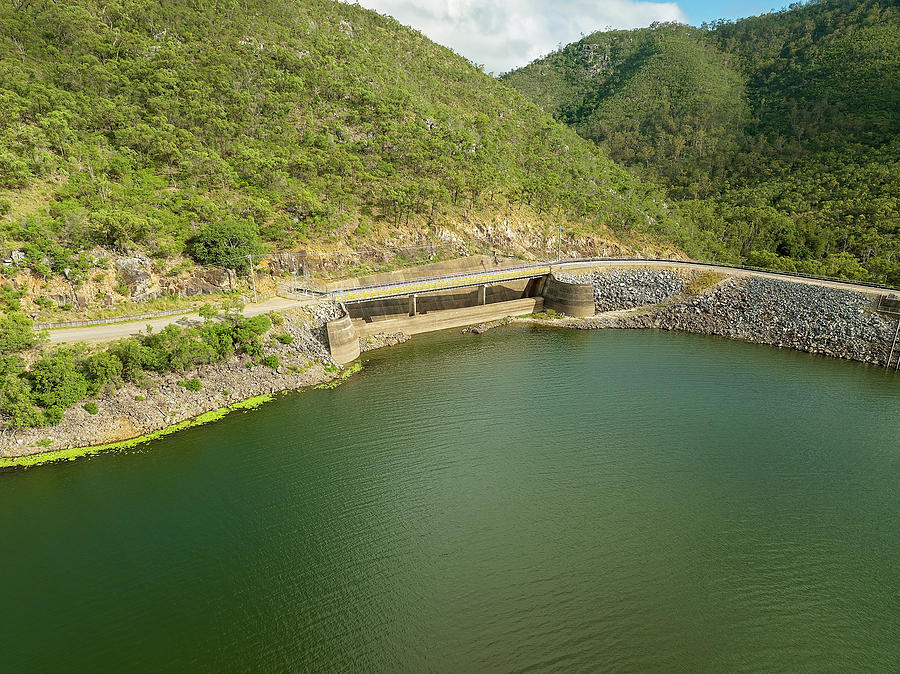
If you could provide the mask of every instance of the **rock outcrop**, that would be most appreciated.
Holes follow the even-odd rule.
[[[127,287],[131,298],[136,301],[146,301],[160,296],[162,290],[154,281],[150,266],[149,260],[141,257],[123,257],[117,259],[115,263],[117,272]]]

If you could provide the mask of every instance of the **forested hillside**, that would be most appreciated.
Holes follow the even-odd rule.
[[[693,28],[669,23],[646,29],[595,33],[505,77],[509,83],[646,179],[658,181],[677,202],[680,215],[693,224],[693,254],[778,268],[900,284],[900,13],[897,2],[822,0],[763,16]]]
[[[558,220],[568,228],[635,241],[678,237],[678,219],[664,207],[661,192],[630,174],[502,82],[494,80],[462,58],[391,19],[359,7],[325,0],[165,0],[14,0],[0,5],[0,248],[24,250],[30,268],[47,277],[67,269],[77,277],[91,262],[79,254],[96,246],[119,253],[138,250],[163,261],[186,252],[202,263],[228,262],[228,254],[322,243],[339,247],[390,240],[419,241],[437,238],[439,229],[472,222],[498,226],[507,218],[555,233]]]

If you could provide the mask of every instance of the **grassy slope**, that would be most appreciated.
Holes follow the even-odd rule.
[[[709,256],[736,260],[747,257],[758,263],[900,283],[900,244],[897,195],[900,190],[900,14],[895,3],[826,1],[732,23],[724,21],[702,29],[668,25],[643,30],[596,33],[506,77],[510,83],[560,119],[570,124],[641,175],[664,184],[696,227],[695,243]]]
[[[367,241],[433,239],[437,228],[478,218],[488,223],[514,215],[539,227],[559,220],[580,230],[629,239],[678,236],[680,222],[661,205],[661,193],[652,185],[635,178],[506,85],[487,76],[459,56],[392,20],[355,6],[322,0],[174,1],[37,0],[0,4],[0,244],[24,244],[31,265],[45,274],[79,266],[76,254],[97,244],[117,250],[139,247],[162,260],[182,252],[186,240],[206,223],[230,218],[257,228],[273,249],[312,244],[352,245]]]

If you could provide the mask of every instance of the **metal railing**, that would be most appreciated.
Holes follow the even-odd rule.
[[[503,268],[488,272],[474,272],[451,274],[408,281],[400,281],[341,290],[317,292],[307,288],[302,289],[328,298],[332,301],[350,303],[458,288],[462,288],[546,275],[552,273],[555,268],[581,264],[603,263],[624,264],[658,263],[729,270],[737,270],[795,279],[825,282],[850,287],[863,287],[891,291],[899,290],[887,285],[868,282],[817,276],[796,272],[780,271],[748,266],[662,258],[614,257],[584,257]]]
[[[701,266],[750,271],[780,276],[830,282],[844,285],[868,287],[896,292],[900,292],[900,288],[888,285],[864,281],[857,281],[841,278],[818,276],[803,273],[769,269],[744,265],[736,265],[724,263],[716,263],[688,260],[676,260],[664,258],[640,258],[634,257],[630,258],[612,257],[593,257],[589,258],[575,258],[557,261],[552,264],[563,264],[599,262],[638,262],[654,262],[694,266]]]
[[[461,273],[408,281],[402,281],[350,289],[330,291],[324,294],[335,302],[351,303],[379,299],[386,299],[394,297],[458,288],[463,288],[543,276],[551,273],[551,267],[548,263],[504,268],[487,272],[477,272]]]

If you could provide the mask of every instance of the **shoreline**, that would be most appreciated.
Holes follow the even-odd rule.
[[[621,269],[575,277],[565,282],[594,286],[594,316],[579,319],[550,311],[480,322],[475,318],[462,332],[476,335],[512,322],[568,329],[656,329],[722,337],[877,365],[886,366],[898,322],[874,311],[870,297],[851,291],[797,284],[774,279],[689,275],[667,270],[637,270]],[[272,399],[275,393],[313,388],[335,388],[362,368],[356,360],[341,367],[330,354],[325,326],[337,309],[324,307],[286,311],[284,329],[295,337],[289,345],[270,340],[265,351],[278,356],[276,369],[268,368],[244,356],[220,364],[200,366],[197,370],[158,377],[142,388],[130,383],[97,399],[102,413],[95,415],[78,406],[69,409],[59,426],[22,429],[0,434],[0,470],[32,466],[133,447],[182,430],[221,419],[232,411],[254,408]],[[403,332],[389,332],[359,339],[362,352],[393,345],[410,338]],[[203,381],[203,391],[188,392],[179,379],[194,375]]]
[[[185,419],[171,425],[130,438],[104,444],[73,447],[33,453],[15,457],[0,457],[0,471],[30,467],[65,461],[71,461],[96,454],[128,449],[162,438],[180,431],[216,422],[235,411],[250,411],[274,400],[276,395],[309,390],[335,389],[364,368],[361,363],[355,362],[329,376],[320,377],[295,388],[285,388],[275,392],[255,395],[219,408],[213,409]]]
[[[255,409],[265,403],[274,400],[274,394],[262,394],[179,422],[162,429],[124,440],[100,445],[68,448],[8,458],[0,457],[0,470],[49,464],[65,460],[70,461],[99,453],[132,448],[175,433],[179,431],[218,421],[234,411]]]

